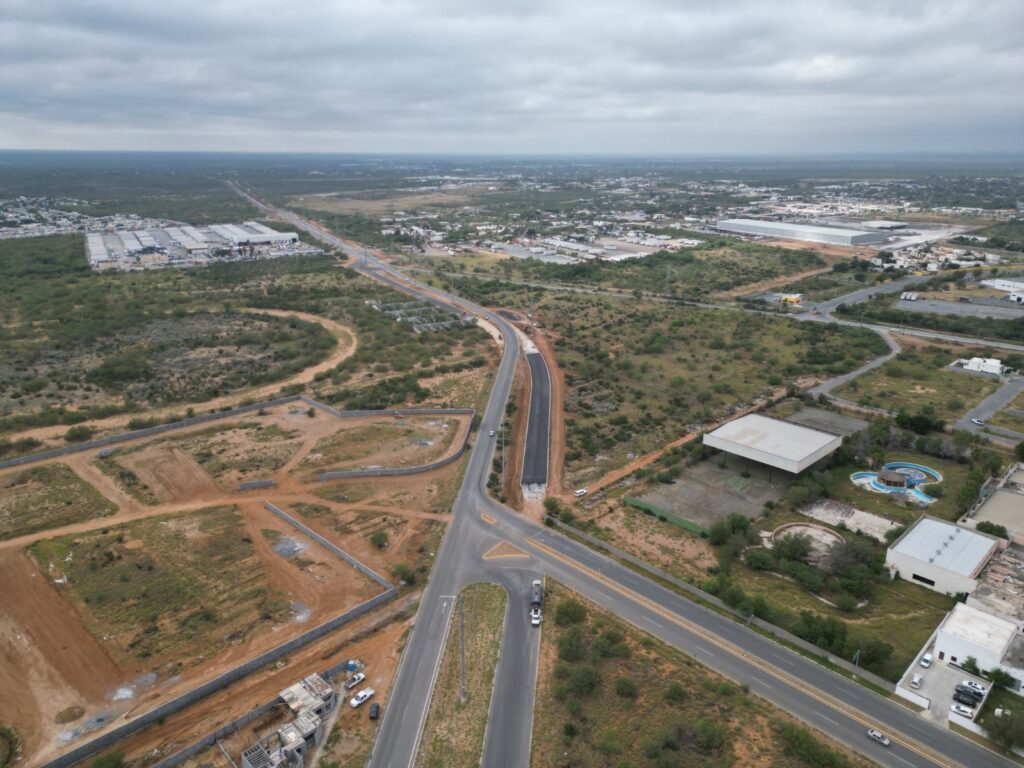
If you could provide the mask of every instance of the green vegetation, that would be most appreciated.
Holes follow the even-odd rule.
[[[1009,540],[1009,535],[1007,530],[1004,526],[988,521],[983,521],[976,523],[976,530],[980,532],[1003,538]]]
[[[990,357],[995,354],[986,349],[966,349],[952,345],[930,344],[926,346],[909,346],[885,364],[853,380],[835,392],[838,396],[866,405],[949,421],[954,421],[998,388],[998,381],[949,370],[948,365],[958,358],[978,356]]]
[[[485,332],[468,326],[421,334],[366,305],[365,300],[400,301],[401,295],[339,267],[331,255],[215,265],[195,270],[167,270],[133,273],[96,273],[88,268],[80,235],[0,240],[0,349],[6,363],[0,367],[0,433],[61,424],[72,426],[96,418],[180,402],[200,402],[244,388],[280,380],[324,359],[337,344],[335,336],[317,323],[240,311],[251,308],[303,311],[326,316],[356,330],[359,350],[335,370],[324,372],[313,386],[319,395],[346,406],[374,408],[429,399],[432,393],[421,382],[434,376],[486,366],[489,347]],[[18,450],[9,440],[0,444],[4,453]],[[387,359],[380,359],[379,349],[389,349]]]
[[[8,539],[79,522],[114,514],[116,506],[83,480],[69,466],[62,464],[48,464],[27,469],[6,477],[0,485],[0,539]]]
[[[849,261],[834,265],[831,272],[813,276],[789,283],[781,287],[780,291],[790,293],[802,293],[809,301],[816,302],[826,301],[834,298],[889,279],[889,275],[868,271],[869,262],[854,258]]]
[[[987,237],[984,247],[1016,252],[1024,252],[1024,219],[1017,218],[1010,221],[1001,222],[976,230],[971,234]],[[954,242],[966,245],[976,245],[976,243],[968,238],[955,238]]]
[[[6,726],[0,726],[0,768],[9,768],[19,759],[21,748],[21,743],[19,735],[12,727]]]
[[[42,569],[51,576],[66,575],[68,583],[62,588],[93,634],[119,654],[140,659],[159,671],[174,674],[180,667],[195,663],[195,648],[202,647],[204,657],[243,640],[288,617],[288,602],[268,585],[267,575],[235,506],[221,506],[186,514],[162,516],[100,530],[38,542],[29,548]]]
[[[542,630],[542,662],[539,674],[533,738],[533,765],[572,765],[580,768],[629,765],[635,768],[683,768],[689,766],[785,765],[790,768],[847,767],[863,765],[862,761],[829,744],[768,703],[700,665],[691,658],[610,615],[571,596],[565,587],[552,583],[546,593],[547,611],[561,617],[564,605],[571,605],[571,619],[545,624]]]
[[[469,768],[480,763],[508,597],[504,588],[494,584],[475,584],[463,589],[462,596],[464,607],[453,610],[450,628],[433,693],[425,729],[425,737],[415,764],[420,768]],[[459,610],[464,611],[465,643],[465,701],[460,700],[460,628],[463,624]]]

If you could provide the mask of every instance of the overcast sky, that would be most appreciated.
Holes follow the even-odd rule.
[[[251,0],[0,0],[0,148],[662,154],[1024,150],[1024,0],[937,1],[883,0],[784,2],[725,0]]]

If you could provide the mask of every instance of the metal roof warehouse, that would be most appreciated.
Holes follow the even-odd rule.
[[[842,437],[757,414],[749,414],[726,423],[710,433],[704,435],[703,441],[705,445],[793,473],[798,473],[834,452],[842,444]]]

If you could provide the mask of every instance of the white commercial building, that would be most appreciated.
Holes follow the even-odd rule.
[[[999,539],[928,516],[922,516],[901,535],[886,552],[886,565],[891,575],[914,581],[940,593],[952,595],[972,592],[977,585],[978,575],[999,546]]]
[[[998,667],[1015,678],[1016,682],[1012,689],[1020,693],[1020,683],[1024,678],[1024,639],[1018,632],[1015,623],[963,603],[957,603],[937,629],[933,653],[938,660],[962,666],[968,658],[973,658],[981,670],[990,670]]]
[[[718,221],[715,226],[721,230],[740,233],[807,241],[844,245],[861,245],[885,242],[888,236],[878,231],[868,231],[837,227],[751,219],[728,219]]]
[[[964,370],[972,372],[1000,376],[1003,374],[1003,366],[1000,360],[992,358],[986,358],[975,357],[961,361]]]
[[[829,434],[788,422],[771,418],[758,414],[749,414],[728,422],[712,432],[704,435],[703,443],[711,447],[793,473],[798,473],[834,452],[842,444],[842,437]]]

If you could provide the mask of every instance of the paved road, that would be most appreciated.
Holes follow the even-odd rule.
[[[542,355],[538,353],[527,353],[525,357],[529,365],[531,377],[531,390],[526,437],[524,444],[524,457],[521,483],[525,486],[536,485],[547,485],[550,433],[551,391],[551,381],[550,374]]]
[[[988,422],[999,411],[1007,407],[1024,389],[1024,376],[1015,376],[978,404],[954,424],[955,428],[983,435],[986,427],[972,423],[971,419],[977,419]],[[1024,439],[1024,435],[1010,430],[1006,430],[994,426],[986,428],[993,430],[1010,439],[1009,445],[1013,445],[1017,441]]]
[[[991,318],[1015,320],[1024,317],[1024,310],[1018,305],[991,305],[940,300],[922,299],[914,301],[900,300],[894,304],[894,308],[904,311],[981,318]]]
[[[826,301],[808,305],[809,309],[817,308],[823,314],[830,314],[841,304],[850,305],[860,303],[880,294],[886,293],[901,292],[930,279],[934,276],[908,276],[891,282],[879,284],[836,297]]]
[[[584,546],[520,516],[488,497],[485,485],[494,451],[494,439],[481,437],[473,444],[463,485],[455,503],[452,522],[443,541],[390,694],[370,764],[376,768],[408,768],[414,761],[456,592],[470,582],[489,578],[506,582],[506,571],[541,572],[566,584],[604,608],[690,654],[704,664],[750,686],[753,691],[885,766],[1003,768],[1012,762],[942,728],[738,624],[704,608]],[[503,643],[500,669],[524,670],[518,686],[529,691],[509,691],[506,671],[495,691],[494,711],[502,715],[489,721],[485,766],[527,765],[534,692],[530,654],[536,654],[537,634],[520,643],[520,634],[510,620],[509,633],[516,641]],[[511,386],[514,367],[519,351],[515,335],[504,320],[492,312],[452,297],[458,305],[493,322],[503,334],[504,352],[482,420],[481,435],[498,426]],[[428,290],[433,297],[447,295],[431,288],[415,286],[389,267],[332,236],[314,230],[314,234],[352,254],[358,269],[410,293]],[[481,559],[489,544],[501,539],[516,543],[532,555],[527,559]],[[876,725],[894,737],[894,747],[888,751],[868,741],[863,733],[868,725]],[[292,215],[291,222],[309,232],[311,225]],[[519,662],[505,660],[509,653],[523,653]]]
[[[879,333],[885,341],[889,348],[889,353],[872,360],[854,371],[834,377],[814,387],[810,391],[811,395],[829,394],[834,390],[869,371],[879,367],[893,358],[900,352],[901,348],[886,329],[881,329]]]

